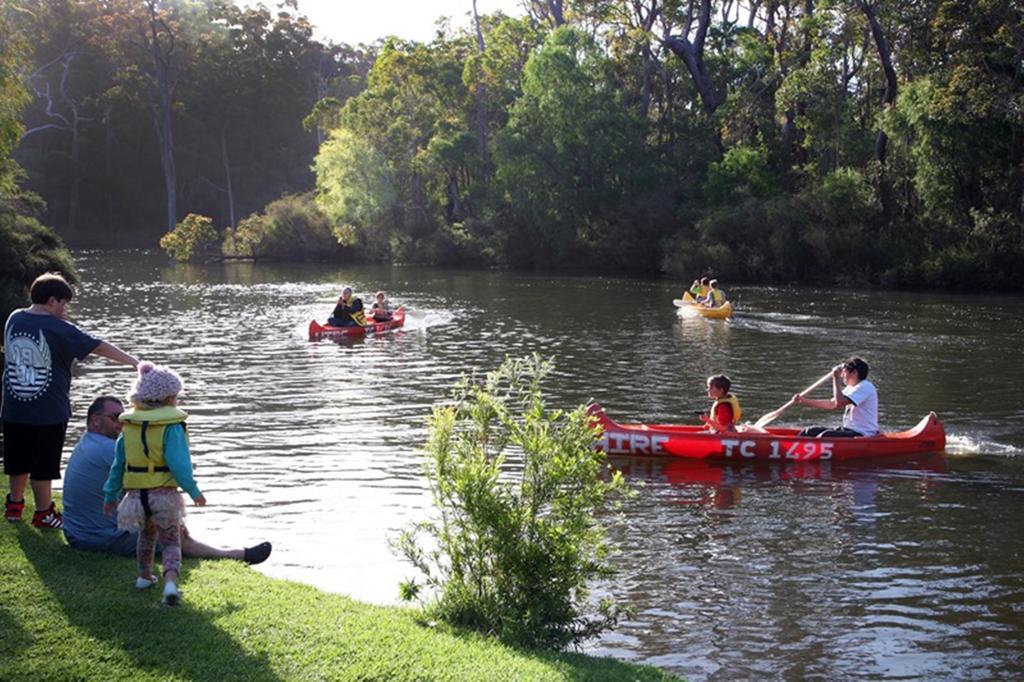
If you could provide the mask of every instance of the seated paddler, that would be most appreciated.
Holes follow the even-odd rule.
[[[712,433],[719,433],[736,431],[736,426],[742,414],[738,399],[730,393],[731,381],[727,375],[715,375],[707,378],[707,395],[714,401],[709,415],[701,415],[700,419]]]
[[[328,325],[336,327],[363,326],[367,323],[363,309],[363,303],[361,299],[353,296],[353,292],[351,287],[345,287],[337,303],[331,316],[328,320]]]
[[[717,279],[712,279],[709,283],[708,291],[703,301],[703,305],[714,308],[721,307],[727,301],[727,297],[725,293],[720,287]]]
[[[383,291],[379,291],[375,293],[374,302],[371,307],[371,312],[374,322],[380,322],[387,321],[392,319],[393,313],[390,302],[387,300]]]

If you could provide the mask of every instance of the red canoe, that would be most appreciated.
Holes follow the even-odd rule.
[[[315,320],[311,321],[309,327],[309,340],[312,341],[324,339],[357,338],[399,328],[404,325],[405,317],[405,309],[401,306],[393,314],[392,319],[380,322],[370,322],[364,326],[335,327],[328,325],[321,325]]]
[[[945,449],[945,431],[935,413],[931,413],[913,428],[906,431],[889,433],[873,437],[849,438],[815,438],[798,436],[799,428],[771,428],[755,431],[714,434],[697,425],[619,424],[610,419],[601,406],[594,403],[589,411],[604,430],[597,447],[612,455],[647,455],[735,461],[770,461],[845,460],[941,452]]]

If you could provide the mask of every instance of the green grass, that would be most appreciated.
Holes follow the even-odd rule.
[[[207,680],[564,680],[674,680],[663,671],[604,658],[519,650],[480,635],[426,623],[417,610],[369,605],[293,582],[268,578],[237,561],[185,560],[182,569],[183,606],[172,609],[161,607],[159,586],[141,592],[133,588],[135,569],[133,560],[73,550],[65,544],[62,533],[32,528],[30,501],[22,523],[0,522],[0,679]]]

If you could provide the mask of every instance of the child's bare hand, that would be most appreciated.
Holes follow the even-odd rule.
[[[194,504],[197,506],[205,506],[207,501],[204,495],[200,494],[197,498],[194,498]]]
[[[111,516],[116,508],[116,503],[112,502],[105,502],[103,506],[103,513],[107,516]]]

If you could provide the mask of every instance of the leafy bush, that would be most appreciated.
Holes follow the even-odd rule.
[[[71,256],[56,233],[33,218],[0,209],[0,320],[5,320],[11,311],[28,304],[28,287],[35,278],[45,272],[60,271],[70,283],[75,283],[77,279]]]
[[[160,240],[159,244],[173,259],[183,262],[191,260],[205,253],[208,246],[217,241],[218,234],[212,223],[212,219],[205,216],[190,213],[170,232],[166,233]]]
[[[269,258],[291,260],[320,260],[333,258],[342,255],[348,243],[342,243],[344,236],[340,231],[331,227],[329,219],[316,204],[312,192],[298,195],[286,195],[268,204],[263,214],[255,213],[240,221],[236,228],[226,230],[222,250],[224,256],[262,259]]]
[[[859,171],[844,168],[824,176],[820,181],[799,193],[762,199],[750,198],[710,210],[699,219],[693,228],[665,241],[664,269],[683,278],[706,272],[722,278],[749,281],[796,281],[864,284],[865,273],[884,271],[889,254],[880,246],[873,231],[881,213],[870,186]]]
[[[426,459],[426,471],[439,519],[417,524],[397,538],[394,546],[424,574],[426,583],[437,595],[432,607],[437,617],[456,625],[478,629],[519,645],[559,648],[591,636],[614,625],[620,612],[612,600],[605,600],[588,614],[588,583],[613,573],[607,561],[610,549],[606,531],[594,515],[611,495],[628,492],[620,473],[603,478],[604,454],[593,450],[595,436],[585,405],[570,412],[547,411],[539,385],[553,365],[535,355],[532,359],[508,360],[481,381],[463,379],[452,389],[452,402],[434,407]],[[420,585],[411,580],[402,585],[405,598],[419,597]],[[513,473],[511,453],[523,460]],[[422,535],[429,536],[424,549]]]
[[[727,151],[720,162],[712,162],[709,167],[706,180],[703,187],[705,195],[711,204],[717,206],[728,205],[749,196],[762,197],[771,195],[775,189],[771,171],[769,167],[767,150],[762,147],[750,147],[741,145],[732,148]]]

